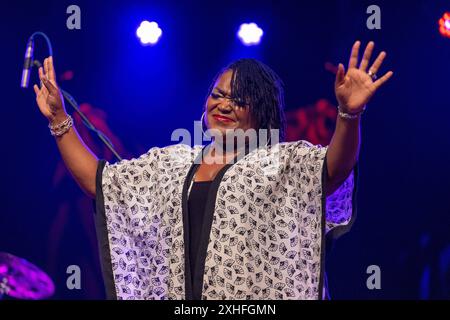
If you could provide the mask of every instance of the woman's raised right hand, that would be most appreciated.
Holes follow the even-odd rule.
[[[65,120],[67,116],[62,95],[56,83],[55,73],[52,55],[44,60],[44,68],[40,67],[39,70],[39,77],[41,81],[41,89],[36,85],[33,87],[36,94],[36,100],[41,113],[48,119],[50,123],[55,124],[59,123]]]

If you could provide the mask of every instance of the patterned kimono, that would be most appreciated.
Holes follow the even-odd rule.
[[[343,184],[331,196],[325,197],[324,190],[327,148],[304,141],[278,143],[274,146],[254,148],[232,163],[227,164],[216,176],[209,191],[197,260],[198,270],[190,270],[189,253],[187,195],[204,146],[172,145],[162,148],[154,147],[140,157],[111,164],[103,160],[99,160],[96,183],[96,213],[95,218],[104,279],[108,299],[192,299],[193,284],[202,292],[201,299],[235,300],[240,299],[322,299],[326,289],[324,285],[324,264],[326,237],[335,238],[349,229],[355,216],[356,166]]]

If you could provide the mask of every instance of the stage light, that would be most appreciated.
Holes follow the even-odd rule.
[[[439,21],[439,30],[442,36],[446,37],[450,38],[450,12],[446,12]]]
[[[261,38],[263,34],[263,30],[255,23],[242,23],[237,34],[238,37],[244,45],[248,46],[260,44]]]
[[[161,30],[156,22],[143,21],[140,25],[136,32],[137,37],[139,38],[142,45],[153,45],[157,43],[162,34],[162,30]]]

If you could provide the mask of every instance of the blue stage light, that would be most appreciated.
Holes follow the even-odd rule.
[[[244,45],[248,46],[255,45],[259,44],[263,35],[263,30],[255,23],[242,23],[237,34],[238,37]]]
[[[140,25],[136,32],[137,37],[139,38],[142,45],[155,45],[158,41],[162,34],[162,30],[161,29],[156,22],[143,21]]]

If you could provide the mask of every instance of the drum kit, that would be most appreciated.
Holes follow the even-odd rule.
[[[15,299],[19,299],[36,300],[49,298],[54,294],[55,287],[53,282],[47,274],[31,263],[26,260],[7,253],[0,252],[0,301],[5,295]]]

